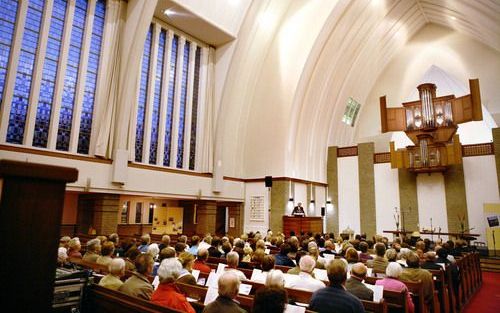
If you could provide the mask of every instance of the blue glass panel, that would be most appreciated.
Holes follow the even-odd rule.
[[[135,148],[135,159],[138,163],[142,161],[142,157],[144,137],[144,131],[145,115],[147,96],[148,82],[150,63],[150,58],[152,39],[152,25],[151,25],[147,34],[144,46],[141,69],[141,79],[139,93],[137,113],[136,131]]]
[[[35,127],[32,145],[38,147],[46,147],[47,145],[54,91],[56,79],[56,75],[59,61],[59,56],[61,47],[62,33],[62,26],[64,23],[61,19],[65,19],[65,15],[61,16],[61,12],[66,12],[66,1],[55,1],[53,8],[49,31],[49,35],[47,45],[47,49],[42,76],[41,86],[35,121]]]
[[[85,24],[87,9],[87,0],[77,0],[72,25],[69,50],[66,71],[64,79],[64,86],[59,117],[56,149],[59,150],[68,151],[72,128],[73,112],[78,74],[78,70],[81,59],[81,52],[83,36],[83,28]]]
[[[7,70],[8,62],[10,55],[11,45],[12,43],[16,17],[18,4],[17,5],[17,1],[4,0],[1,5],[0,18],[2,19],[0,22],[0,105],[1,105],[3,97],[5,86],[5,82]]]
[[[189,167],[190,171],[195,169],[196,148],[197,128],[198,107],[199,91],[200,73],[201,65],[200,67],[201,55],[201,48],[197,47],[196,51],[195,60],[194,79],[193,84],[192,107],[191,127],[190,146]]]
[[[183,50],[184,55],[182,71],[181,96],[180,100],[179,117],[178,136],[178,140],[177,163],[176,161],[177,168],[182,168],[183,162],[184,142],[185,120],[185,115],[187,96],[188,72],[189,63],[190,43],[186,42]]]
[[[163,75],[163,61],[165,52],[166,32],[165,30],[161,30],[159,37],[158,50],[158,55],[157,59],[154,90],[153,109],[151,128],[150,154],[149,161],[150,164],[156,164],[157,159],[158,137],[158,132],[160,116],[160,104],[161,94]]]
[[[168,92],[167,107],[167,111],[165,133],[165,140],[164,163],[163,161],[164,166],[170,166],[170,160],[171,142],[172,132],[173,110],[175,85],[175,81],[177,76],[177,68],[178,42],[178,36],[174,34],[172,42],[171,55],[170,62],[169,83]]]
[[[97,70],[99,66],[100,53],[102,41],[102,34],[104,26],[104,21],[105,3],[101,0],[96,3],[90,49],[91,53],[89,54],[85,90],[82,106],[78,144],[77,151],[79,153],[88,154],[92,127],[92,121],[95,97],[95,90],[97,82]]]
[[[34,32],[28,29],[33,27],[38,30],[41,23],[41,16],[40,7],[43,7],[44,0],[30,0],[28,7],[26,23],[24,30],[18,67],[14,88],[14,94],[12,102],[7,133],[7,142],[21,144],[24,136],[26,117],[29,103],[29,98],[31,87],[32,75],[35,59],[36,50],[38,43],[38,32]]]

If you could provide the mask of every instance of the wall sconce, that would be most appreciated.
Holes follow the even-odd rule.
[[[289,200],[287,206],[288,211],[292,212],[291,211],[293,210],[294,206],[294,198],[289,198]]]
[[[326,203],[326,207],[327,211],[333,211],[333,205],[331,201],[332,200],[327,200]]]
[[[315,207],[315,200],[310,200],[309,209],[310,211],[314,211]]]

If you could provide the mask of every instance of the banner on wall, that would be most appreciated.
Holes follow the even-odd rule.
[[[250,221],[257,222],[264,222],[265,214],[264,196],[251,196],[250,199]]]

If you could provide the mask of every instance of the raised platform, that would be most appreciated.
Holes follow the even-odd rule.
[[[485,271],[492,272],[500,273],[500,256],[498,257],[481,257],[480,259],[481,271]]]

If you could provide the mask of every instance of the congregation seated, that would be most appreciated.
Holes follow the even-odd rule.
[[[123,283],[121,278],[125,273],[125,261],[120,258],[115,258],[109,263],[108,267],[109,273],[100,279],[99,285],[110,289],[117,290],[121,287]]]
[[[194,257],[191,253],[187,252],[184,252],[180,254],[178,258],[178,263],[179,261],[182,267],[180,271],[178,279],[177,277],[177,282],[193,285],[196,285],[196,279],[191,273],[195,258]]]
[[[146,253],[148,247],[151,242],[151,238],[149,234],[145,234],[141,236],[141,243],[138,247],[138,250],[142,253]]]
[[[74,237],[76,238],[72,238],[68,243],[68,257],[71,258],[82,258],[81,249],[81,245],[80,241],[78,237]]]
[[[123,256],[124,254],[123,248],[120,245],[119,235],[117,233],[113,233],[108,236],[108,241],[112,242],[113,243],[115,248],[113,257],[114,256]]]
[[[347,291],[359,298],[359,299],[364,300],[372,301],[373,297],[373,291],[364,285],[363,282],[367,275],[367,267],[362,263],[360,262],[353,265],[350,272],[351,275],[349,279],[347,279],[345,287]]]
[[[205,306],[203,313],[246,313],[246,311],[240,307],[234,299],[237,297],[239,289],[240,284],[240,280],[234,271],[226,271],[219,277],[218,282],[218,297],[212,302]]]
[[[284,312],[286,305],[288,302],[288,298],[286,290],[283,288],[267,287],[268,286],[260,289],[256,292],[253,305],[252,312],[280,313]]]
[[[161,251],[165,248],[170,247],[170,245],[171,239],[169,235],[166,234],[162,236],[161,243],[159,245],[159,250]]]
[[[275,264],[277,265],[284,266],[295,267],[295,263],[292,261],[288,255],[291,251],[291,245],[287,243],[283,243],[280,248],[280,253],[275,256]]]
[[[150,254],[145,253],[141,254],[136,258],[135,263],[136,270],[132,274],[124,283],[119,289],[123,293],[140,298],[147,300],[150,300],[152,294],[154,290],[153,287],[148,278],[148,275],[151,275],[153,268],[154,261]],[[177,263],[179,262],[175,260]]]
[[[232,251],[228,253],[226,259],[227,263],[227,267],[225,269],[226,272],[231,272],[235,274],[239,279],[241,281],[247,280],[245,275],[242,271],[238,270],[239,258],[239,256],[237,252]]]
[[[174,247],[176,254],[176,256],[178,256],[182,253],[187,251],[188,249],[186,244],[182,242],[177,242]]]
[[[258,248],[252,253],[250,261],[253,263],[254,263],[254,268],[261,269],[262,269],[262,265],[264,261],[265,256],[266,258],[265,250],[260,248]],[[273,267],[274,265],[274,256],[273,258]]]
[[[386,274],[385,278],[376,281],[375,284],[383,286],[384,290],[399,292],[406,291],[406,301],[408,313],[414,313],[414,305],[409,291],[407,287],[404,283],[399,280],[399,278],[403,271],[403,269],[398,263],[394,262],[390,262],[386,269]]]
[[[212,238],[211,246],[208,248],[208,252],[210,257],[220,258],[221,257],[223,253],[220,249],[221,249],[220,242],[220,238],[216,236]]]
[[[111,262],[113,259],[112,257],[114,253],[115,248],[114,247],[114,243],[110,241],[107,241],[102,245],[101,250],[101,255],[97,258],[95,262],[102,265],[108,266]]]
[[[376,256],[373,260],[369,260],[367,263],[368,266],[372,268],[376,272],[385,272],[387,265],[388,267],[388,262],[386,258],[385,259],[386,245],[380,242],[374,245]]]
[[[359,248],[360,252],[359,254],[359,258],[361,262],[365,262],[369,260],[372,260],[373,258],[368,252],[368,243],[364,241],[361,241],[359,244]]]
[[[263,272],[268,272],[274,269],[275,265],[275,257],[272,255],[265,255],[263,259],[261,268]]]
[[[421,281],[423,285],[424,293],[424,299],[427,304],[431,304],[433,300],[433,281],[432,274],[427,270],[420,268],[420,260],[417,254],[413,252],[409,252],[406,262],[408,267],[404,269],[400,277],[401,280],[406,281]]]
[[[320,252],[320,254],[323,258],[324,256],[324,254],[331,254],[336,255],[335,248],[335,247],[334,243],[330,240],[326,240],[324,244],[324,250]]]
[[[165,259],[171,258],[175,258],[176,254],[175,250],[171,247],[166,247],[160,251],[158,258],[158,262],[155,262],[153,269],[153,273],[152,274],[153,276],[157,276],[157,271],[162,261]]]
[[[421,268],[429,270],[438,270],[442,269],[442,267],[434,261],[436,261],[436,253],[433,251],[429,251],[424,254],[424,261],[425,262],[421,263]]]
[[[88,241],[87,240],[86,247],[86,251],[83,257],[83,261],[91,262],[95,263],[99,257],[100,256],[101,246],[101,242],[99,239],[95,238]]]
[[[180,291],[175,284],[176,281],[179,277],[182,268],[181,263],[174,258],[170,258],[162,261],[158,270],[158,274],[160,282],[157,288],[153,293],[151,297],[151,301],[165,307],[178,310],[189,313],[195,313],[195,311],[186,298]]]
[[[395,249],[391,248],[392,249],[387,249],[385,255],[386,258],[389,263],[392,262],[396,262],[397,260],[397,253]]]
[[[209,254],[207,249],[203,248],[202,248],[198,250],[198,254],[195,261],[194,260],[193,269],[194,269],[198,270],[203,273],[209,273],[211,272],[211,268],[206,264],[205,264],[208,258]]]
[[[135,262],[136,259],[141,253],[137,248],[136,246],[132,246],[125,254],[125,257],[126,269],[132,271],[133,271],[136,269]]]
[[[307,254],[305,251],[304,251],[301,250],[296,253],[295,261],[296,263],[296,267],[294,264],[294,267],[288,270],[287,273],[288,274],[298,275],[300,272],[301,271],[300,268],[299,263],[300,265],[300,259]]]
[[[288,287],[295,289],[307,290],[313,292],[321,288],[325,287],[325,284],[321,281],[316,279],[311,276],[317,262],[309,255],[304,255],[306,256],[301,257],[299,265],[300,267],[300,273],[298,274],[299,278],[292,281]]]
[[[322,288],[313,293],[309,305],[309,309],[320,313],[334,312],[339,313],[353,313],[364,312],[363,306],[360,300],[346,290],[344,287],[347,277],[347,264],[344,260],[334,259],[329,264],[327,267],[327,273],[330,284],[329,286]]]
[[[158,257],[160,251],[159,246],[157,243],[152,243],[148,246],[146,254],[147,253],[150,254],[152,257],[154,261],[156,261]]]
[[[198,246],[200,241],[200,237],[195,235],[191,237],[191,247],[186,251],[195,256],[196,256],[198,252]]]

